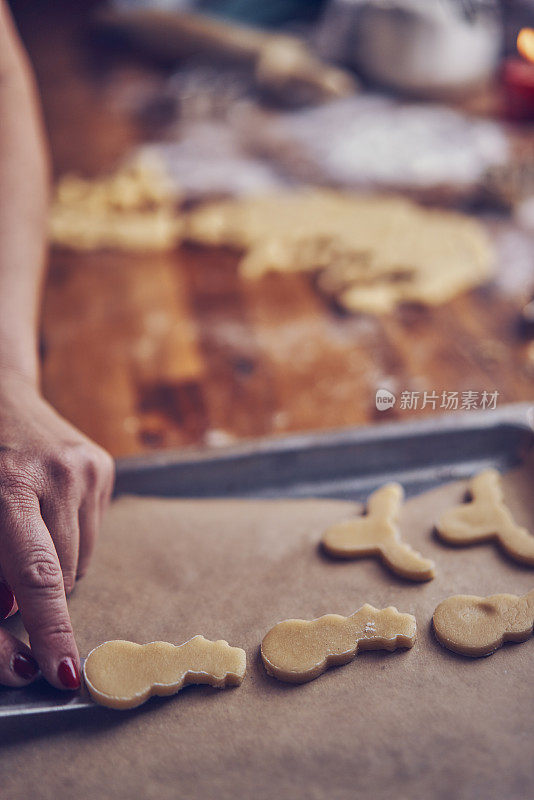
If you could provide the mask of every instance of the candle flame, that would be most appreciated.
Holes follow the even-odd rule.
[[[517,39],[517,48],[519,52],[524,58],[530,62],[534,62],[534,28],[522,28],[519,33]]]

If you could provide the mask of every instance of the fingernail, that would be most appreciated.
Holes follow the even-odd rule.
[[[38,664],[31,656],[21,653],[16,653],[13,659],[13,671],[21,678],[25,680],[29,680],[35,677],[39,670]]]
[[[76,665],[72,658],[65,658],[59,663],[58,670],[58,678],[65,688],[72,690],[80,689],[81,681],[80,676]]]
[[[0,620],[6,619],[12,610],[15,600],[14,594],[6,583],[0,581]]]

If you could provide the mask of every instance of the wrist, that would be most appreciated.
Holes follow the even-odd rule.
[[[35,389],[37,391],[39,387],[39,371],[36,358],[34,364],[32,359],[24,359],[15,361],[9,358],[4,358],[0,351],[0,385],[13,381],[24,384],[29,388]]]

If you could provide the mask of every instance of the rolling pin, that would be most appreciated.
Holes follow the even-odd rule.
[[[95,22],[98,29],[119,35],[130,45],[162,61],[171,62],[201,56],[214,62],[247,67],[252,70],[256,84],[262,92],[281,102],[296,104],[319,102],[352,94],[356,89],[356,81],[347,71],[331,66],[315,56],[301,39],[293,36],[272,33],[249,27],[240,26],[202,15],[153,9],[136,9],[126,10],[104,9],[96,13]]]

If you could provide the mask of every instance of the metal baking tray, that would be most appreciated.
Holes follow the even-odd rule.
[[[408,497],[450,480],[465,478],[486,467],[505,469],[520,461],[524,453],[534,442],[534,404],[522,403],[504,406],[496,411],[472,411],[441,415],[415,422],[380,424],[374,426],[251,441],[231,448],[173,453],[163,452],[147,457],[132,457],[118,460],[116,494],[127,493],[175,497],[294,498],[318,497],[363,500],[370,491],[386,481],[396,480],[403,485]]]
[[[518,463],[534,443],[534,407],[529,404],[515,404],[490,412],[468,412],[436,417],[416,422],[385,424],[330,433],[308,434],[249,442],[230,449],[159,453],[152,456],[119,459],[115,495],[130,494],[188,498],[214,497],[271,498],[297,498],[316,497],[364,500],[370,491],[386,481],[396,480],[402,483],[408,495],[414,495],[444,482],[467,477],[488,466],[504,470]],[[42,680],[26,689],[0,689],[0,718],[95,708],[84,690],[74,695],[56,691]]]

